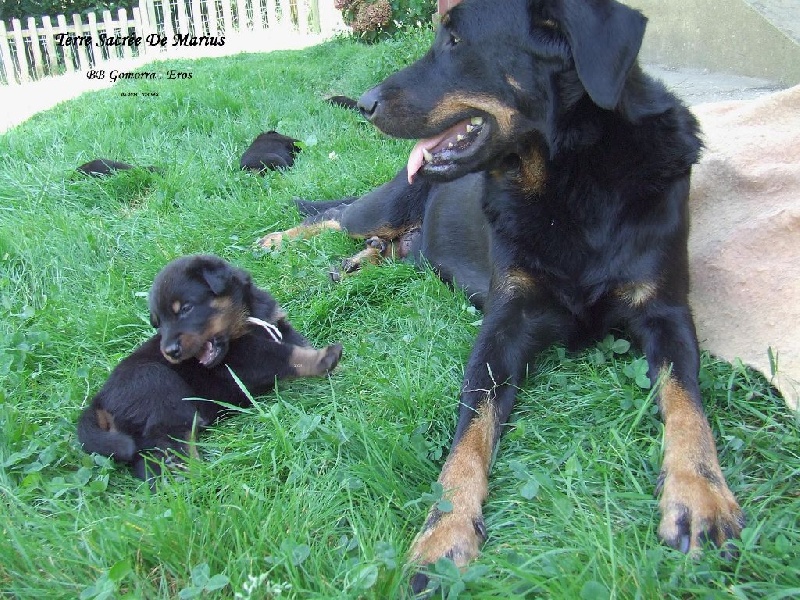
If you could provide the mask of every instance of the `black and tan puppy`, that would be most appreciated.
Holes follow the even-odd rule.
[[[267,170],[286,169],[293,165],[295,157],[301,150],[298,140],[272,130],[258,135],[242,156],[240,162],[241,169],[263,174]]]
[[[234,379],[233,372],[252,395],[262,394],[273,387],[277,379],[325,375],[337,365],[342,351],[341,345],[335,344],[319,350],[311,347],[305,338],[291,327],[284,313],[270,294],[254,285],[249,274],[214,256],[196,255],[177,259],[168,264],[156,277],[149,296],[151,322],[159,331],[119,364],[78,420],[78,437],[86,452],[95,452],[131,464],[138,478],[149,479],[160,472],[160,461],[170,462],[190,452],[189,441],[194,429],[208,426],[226,414],[224,407],[214,401],[236,406],[248,406],[251,402]]]

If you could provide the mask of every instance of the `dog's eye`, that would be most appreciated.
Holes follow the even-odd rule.
[[[193,307],[194,306],[189,303],[185,303],[181,305],[178,313],[180,316],[184,316],[192,311]]]

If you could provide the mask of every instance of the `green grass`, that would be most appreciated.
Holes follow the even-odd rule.
[[[35,598],[207,597],[392,598],[405,594],[404,555],[424,518],[455,423],[456,393],[480,316],[431,274],[400,263],[373,268],[333,285],[326,269],[360,245],[332,232],[269,254],[252,250],[256,237],[299,220],[291,198],[329,199],[364,192],[385,181],[403,164],[411,142],[387,139],[352,113],[322,102],[331,93],[356,95],[423,51],[431,36],[426,31],[370,47],[343,40],[302,51],[156,64],[148,69],[192,70],[191,81],[158,81],[156,98],[126,98],[119,92],[143,90],[142,82],[125,82],[60,105],[0,136],[0,588],[4,597]],[[607,342],[577,356],[551,349],[521,391],[512,422],[501,442],[485,514],[490,537],[479,560],[463,574],[439,564],[443,596],[482,598],[786,598],[800,595],[800,435],[797,421],[759,375],[704,356],[701,381],[725,474],[749,517],[737,562],[724,563],[711,553],[695,561],[658,544],[658,509],[653,495],[663,434],[650,393],[635,382],[644,360],[638,353],[616,354]],[[287,383],[202,437],[203,460],[191,463],[188,477],[165,484],[155,496],[124,469],[81,451],[75,437],[75,418],[117,362],[150,334],[145,295],[155,273],[171,258],[193,252],[213,252],[246,268],[283,303],[295,325],[319,345],[339,340],[345,347],[343,362],[330,378]],[[238,159],[257,132],[273,128],[303,140],[305,147],[293,169],[261,178],[238,172]],[[73,168],[97,156],[164,168],[163,175],[131,171],[106,180],[77,177]]]

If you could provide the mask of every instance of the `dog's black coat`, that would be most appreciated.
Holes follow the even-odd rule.
[[[96,177],[113,175],[115,172],[120,171],[136,169],[138,167],[124,162],[101,158],[84,163],[76,168],[77,171],[85,175]],[[160,169],[154,166],[141,167],[148,171],[158,173]]]
[[[721,472],[698,386],[699,351],[688,300],[688,197],[691,169],[701,152],[698,124],[688,109],[661,84],[642,72],[636,61],[646,22],[640,13],[611,0],[465,0],[444,16],[432,48],[419,61],[391,76],[358,100],[363,114],[381,130],[395,137],[421,139],[408,160],[412,183],[404,170],[393,180],[361,198],[323,204],[313,212],[309,203],[300,204],[311,216],[304,223],[340,227],[355,237],[383,236],[390,239],[415,230],[411,253],[466,290],[486,314],[465,371],[454,441],[439,478],[454,507],[448,514],[433,508],[411,551],[411,561],[429,565],[446,556],[462,566],[475,557],[486,533],[480,506],[486,497],[491,456],[526,371],[541,350],[553,343],[581,344],[616,326],[624,326],[647,356],[651,382],[660,384],[659,405],[665,425],[664,461],[657,488],[661,496],[661,538],[684,553],[710,541],[720,545],[740,532],[744,517]],[[425,588],[427,577],[418,574],[412,581],[415,592]]]
[[[175,259],[156,276],[149,298],[151,319],[158,332],[119,364],[79,418],[78,437],[86,452],[95,452],[131,464],[137,476],[146,479],[159,472],[158,462],[147,459],[154,456],[172,461],[171,450],[186,456],[191,448],[186,442],[194,429],[208,426],[226,414],[225,408],[215,401],[234,406],[247,407],[251,402],[230,374],[232,370],[252,396],[262,394],[274,386],[276,379],[306,375],[322,375],[335,367],[341,355],[341,346],[337,344],[318,351],[310,347],[306,339],[292,327],[271,295],[253,284],[249,274],[214,256],[198,255]],[[249,321],[250,316],[269,324],[265,327]],[[298,361],[310,361],[315,364],[298,365]]]
[[[241,157],[240,166],[241,170],[249,170],[263,175],[267,170],[286,169],[294,164],[295,157],[300,151],[299,140],[283,135],[271,129],[258,135]]]

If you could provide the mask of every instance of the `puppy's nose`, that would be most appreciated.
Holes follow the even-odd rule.
[[[181,345],[179,340],[174,341],[162,347],[162,352],[167,358],[175,360],[179,360],[181,356]]]
[[[364,93],[359,99],[357,103],[358,108],[363,116],[369,120],[372,120],[377,112],[379,107],[379,92],[377,86]]]

